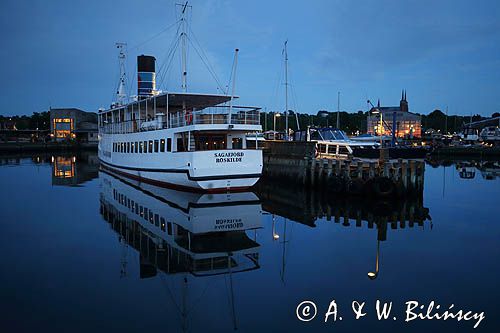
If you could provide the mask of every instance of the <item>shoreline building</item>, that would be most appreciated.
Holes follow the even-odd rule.
[[[367,119],[367,132],[376,135],[391,135],[394,128],[396,138],[406,138],[421,137],[422,132],[421,123],[421,116],[415,113],[409,112],[408,102],[406,96],[406,91],[403,90],[399,106],[390,106],[386,107],[380,106],[380,100],[378,100],[377,106],[370,109]],[[380,125],[382,117],[382,126]],[[396,123],[393,125],[394,119]]]
[[[76,108],[50,108],[49,112],[50,114],[50,132],[55,141],[74,140],[81,142],[97,142],[98,140],[97,114],[92,112],[86,112]]]

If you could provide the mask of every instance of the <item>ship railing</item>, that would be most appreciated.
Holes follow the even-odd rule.
[[[222,124],[235,124],[256,125],[260,125],[260,115],[259,108],[238,106],[232,107],[230,118],[230,106],[215,106],[189,112],[181,112],[171,115],[170,120],[170,127],[179,127],[193,125]]]
[[[229,114],[231,109],[227,106],[216,106],[193,111],[170,113],[168,116],[163,114],[157,114],[155,118],[130,120],[111,123],[105,123],[99,128],[101,133],[108,134],[121,134],[156,130],[170,128],[175,128],[192,125],[228,124],[239,125],[237,124],[250,125],[260,125],[260,117],[259,108],[249,107],[232,107],[231,118]]]

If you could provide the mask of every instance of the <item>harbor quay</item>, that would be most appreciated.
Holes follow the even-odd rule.
[[[374,197],[403,197],[417,194],[423,192],[425,164],[424,160],[402,159],[388,159],[387,151],[381,150],[380,159],[363,160],[349,158],[345,159],[319,158],[315,155],[315,142],[301,142],[269,141],[265,143],[263,165],[263,177],[272,180],[276,180],[289,184],[301,185],[306,188],[334,193],[344,193]]]

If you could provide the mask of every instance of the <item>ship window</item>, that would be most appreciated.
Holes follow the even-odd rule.
[[[145,141],[143,142],[144,148],[143,152],[146,153],[148,152],[147,147],[147,141]]]
[[[242,149],[243,147],[243,142],[242,138],[232,138],[232,148],[235,149]],[[247,141],[247,148],[248,146],[248,139]]]
[[[127,142],[127,149],[126,147],[127,151],[125,152],[130,153],[130,142]]]
[[[131,148],[130,152],[133,153],[134,153],[134,150],[135,144],[133,141],[131,144]]]
[[[139,146],[138,142],[135,142],[135,153],[138,153],[138,146]]]
[[[339,146],[339,154],[349,154],[349,151],[347,147],[343,146]]]
[[[197,151],[208,150],[213,150],[224,149],[226,148],[225,139],[225,135],[217,134],[204,134],[202,135],[195,135],[195,148]]]
[[[137,202],[135,204],[135,213],[138,214],[139,214],[139,206]]]
[[[148,152],[151,153],[153,152],[153,141],[151,140],[149,140],[149,143]]]
[[[159,142],[158,140],[154,140],[154,151],[156,154],[159,150]]]
[[[157,214],[155,214],[154,217],[155,226],[159,227],[159,215]]]
[[[325,144],[318,144],[318,152],[321,153],[326,153],[327,151],[327,145]]]
[[[122,142],[121,145],[121,152],[124,153],[125,151],[125,143]]]
[[[165,141],[166,140],[162,139],[160,141],[160,152],[165,152]]]
[[[153,223],[153,213],[150,209],[149,214],[149,222],[152,223]]]
[[[144,220],[145,220],[147,221],[149,216],[148,212],[149,214],[148,208],[144,207],[144,217],[143,215]]]
[[[168,138],[167,141],[167,151],[170,152],[171,150],[172,141],[171,138]]]
[[[143,151],[143,142],[141,142],[143,141],[139,142],[139,153],[142,153]]]
[[[185,151],[184,141],[182,137],[178,138],[177,139],[177,150],[178,152],[182,152]]]
[[[168,235],[172,235],[172,226],[171,222],[168,222],[167,225],[167,231]]]
[[[338,145],[328,145],[328,151],[326,151],[330,154],[336,154],[337,146]]]

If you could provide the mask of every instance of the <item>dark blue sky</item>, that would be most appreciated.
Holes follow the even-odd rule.
[[[351,111],[366,110],[366,99],[381,99],[382,105],[398,105],[402,88],[406,88],[410,107],[413,112],[428,113],[436,108],[449,108],[449,113],[490,115],[500,111],[500,56],[500,1],[391,1],[210,1],[192,0],[192,29],[221,80],[226,84],[231,68],[234,48],[240,48],[236,90],[241,97],[240,103],[265,107],[269,110],[284,110],[284,88],[279,82],[282,60],[283,41],[288,40],[291,85],[290,108],[300,112],[315,113],[320,109],[337,110],[337,91],[341,91],[341,109]],[[135,57],[142,53],[156,55],[159,66],[163,63],[174,34],[173,28],[138,48],[134,47],[176,21],[174,1],[22,1],[2,0],[0,4],[0,29],[2,36],[0,70],[2,74],[0,115],[28,114],[54,107],[78,107],[91,112],[108,106],[112,100],[118,77],[117,53],[114,43],[121,40],[128,43],[128,74],[132,82],[135,70]],[[217,92],[215,82],[191,47],[188,71],[190,92]],[[180,91],[180,60],[176,55],[168,81],[158,88],[171,91]]]

